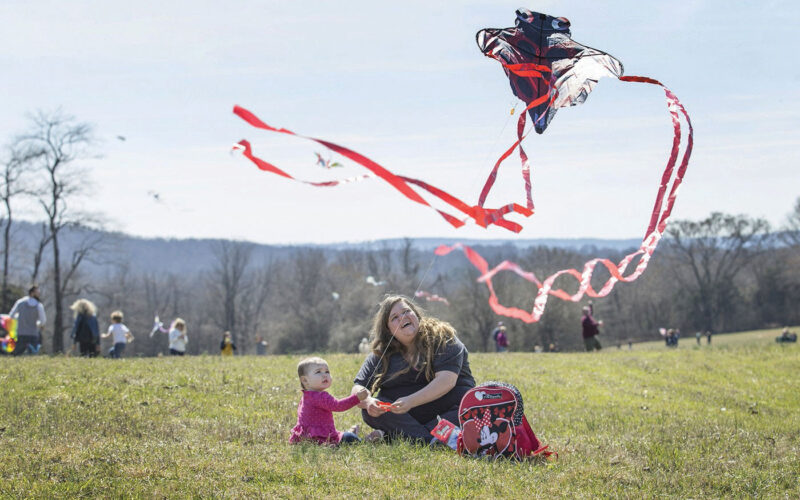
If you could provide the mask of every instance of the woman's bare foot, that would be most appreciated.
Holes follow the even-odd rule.
[[[367,442],[375,443],[383,440],[385,433],[381,430],[374,430],[366,435],[364,439]]]

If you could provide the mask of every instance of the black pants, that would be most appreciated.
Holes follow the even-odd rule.
[[[387,412],[378,417],[373,417],[368,414],[366,410],[362,410],[362,417],[365,423],[374,429],[378,429],[383,431],[391,438],[401,437],[428,443],[433,439],[431,432],[439,421],[435,418],[429,422],[421,423],[408,413],[402,414],[398,414]],[[458,404],[438,416],[458,426]]]
[[[29,346],[37,347],[40,344],[40,340],[38,336],[26,336],[19,336],[16,343],[13,353],[14,356],[25,354],[29,351]]]
[[[84,357],[96,357],[98,353],[97,344],[93,342],[79,342],[80,355]]]
[[[185,352],[181,351],[178,351],[174,349],[171,348],[169,349],[170,355],[184,356]]]

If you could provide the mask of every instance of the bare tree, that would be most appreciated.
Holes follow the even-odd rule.
[[[249,243],[236,241],[220,240],[212,245],[212,251],[216,261],[209,278],[209,284],[212,291],[212,299],[222,307],[221,323],[217,325],[222,329],[237,334],[237,307],[243,296],[250,293],[253,283],[248,271],[252,259],[253,245]]]
[[[7,311],[11,304],[8,282],[9,274],[10,247],[11,231],[13,219],[12,201],[20,195],[30,194],[30,189],[24,179],[25,174],[31,169],[31,163],[41,155],[40,151],[22,147],[16,143],[8,147],[7,155],[3,162],[0,183],[0,198],[5,208],[5,213],[2,221],[4,225],[3,236],[3,266],[2,289],[0,300],[0,308]]]
[[[697,222],[685,220],[672,222],[667,231],[668,237],[666,241],[670,256],[676,265],[689,270],[688,279],[683,277],[684,273],[676,272],[675,277],[683,282],[684,290],[690,294],[690,300],[700,315],[700,325],[704,330],[718,331],[717,326],[726,326],[722,316],[733,311],[736,288],[733,280],[749,263],[763,252],[765,243],[769,237],[769,225],[764,219],[752,219],[744,215],[734,216],[715,212],[705,219]]]
[[[800,246],[800,198],[799,196],[795,202],[793,211],[787,216],[785,229],[781,233],[782,239],[788,244],[792,246]]]
[[[75,163],[91,157],[89,149],[94,142],[92,128],[89,124],[77,122],[75,118],[58,111],[48,113],[40,111],[31,118],[32,124],[30,131],[18,139],[19,144],[37,156],[34,163],[42,174],[38,179],[41,184],[37,197],[40,205],[46,214],[51,246],[53,253],[53,280],[55,317],[53,328],[53,353],[62,352],[64,327],[63,295],[65,283],[62,273],[61,251],[59,236],[62,229],[76,222],[86,223],[88,217],[71,209],[68,203],[78,196],[87,185],[86,173]],[[66,277],[67,281],[85,256],[73,256],[72,264]]]

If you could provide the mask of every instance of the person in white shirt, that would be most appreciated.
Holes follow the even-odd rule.
[[[123,311],[117,310],[112,312],[110,317],[112,322],[107,332],[100,337],[107,338],[113,336],[114,345],[109,353],[113,359],[117,359],[121,358],[127,344],[128,343],[134,340],[134,338],[127,326],[122,323],[123,317]]]
[[[14,351],[14,355],[24,354],[25,352],[37,353],[41,344],[41,331],[45,325],[46,319],[44,307],[40,301],[38,285],[33,285],[29,288],[28,295],[18,300],[14,305],[8,315],[17,320],[17,342]]]
[[[184,356],[186,349],[186,345],[188,342],[188,338],[186,332],[186,325],[184,319],[178,318],[174,320],[171,331],[169,333],[169,349],[170,355]]]

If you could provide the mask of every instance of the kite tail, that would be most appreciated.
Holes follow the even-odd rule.
[[[677,192],[687,169],[693,146],[693,130],[689,115],[675,94],[658,81],[645,77],[620,77],[621,81],[654,84],[664,89],[674,131],[672,147],[657,193],[655,204],[645,235],[639,248],[626,256],[616,264],[608,259],[596,258],[586,262],[582,271],[571,269],[560,270],[541,281],[533,273],[510,261],[505,261],[490,270],[485,259],[476,250],[460,243],[451,246],[441,245],[435,251],[436,255],[444,256],[457,249],[462,250],[468,260],[481,274],[477,280],[485,284],[490,292],[489,305],[496,314],[518,319],[528,323],[538,322],[545,310],[547,301],[550,295],[566,301],[578,302],[586,295],[590,297],[603,297],[609,294],[617,282],[633,282],[644,272],[665,230],[677,197]],[[492,279],[499,271],[512,271],[538,288],[531,311],[502,305],[495,292]],[[590,285],[594,270],[598,264],[604,266],[611,275],[598,292]],[[571,294],[561,288],[554,288],[554,283],[560,276],[572,276],[578,284],[577,292]],[[685,118],[688,130],[686,146],[679,164],[678,159],[680,151],[681,133],[680,114]],[[632,272],[625,274],[631,264],[638,257],[638,262]],[[669,194],[665,197],[670,181]]]
[[[235,106],[233,110],[235,114],[254,127],[272,132],[290,135],[316,142],[329,150],[349,159],[365,168],[372,173],[349,179],[323,182],[315,182],[300,180],[281,169],[265,161],[253,154],[249,141],[241,140],[233,148],[242,151],[243,155],[257,166],[260,170],[292,180],[317,187],[328,187],[373,177],[382,179],[410,200],[434,210],[453,227],[458,228],[464,226],[467,220],[471,220],[479,226],[497,225],[518,234],[522,229],[521,225],[508,220],[504,217],[512,212],[528,217],[533,214],[533,205],[529,195],[528,205],[524,207],[515,203],[509,203],[499,208],[485,208],[482,203],[472,206],[439,188],[420,180],[398,175],[359,153],[344,147],[322,139],[299,135],[287,129],[273,127],[263,122],[251,112],[239,106]],[[459,213],[455,215],[434,207],[414,188],[416,187],[428,193]],[[525,183],[530,186],[529,172]],[[508,154],[514,151],[512,147]]]

